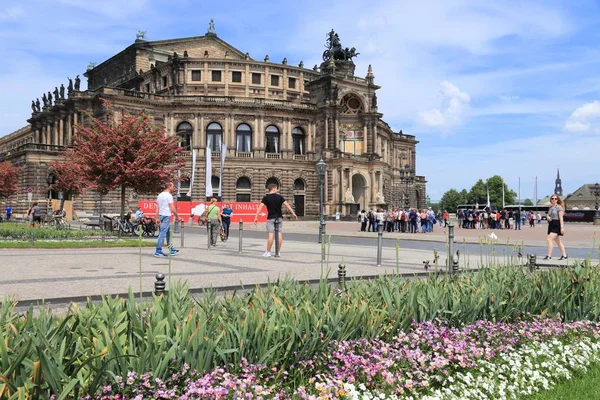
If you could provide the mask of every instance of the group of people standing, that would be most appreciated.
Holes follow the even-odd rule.
[[[376,209],[370,209],[369,211],[361,210],[358,215],[358,220],[361,224],[361,231],[377,232],[381,225],[383,231],[391,232],[428,233],[433,232],[433,228],[438,222],[435,214],[431,207],[426,209],[419,210],[415,208],[404,209],[398,208],[394,208],[390,210]],[[447,224],[449,215],[445,209],[440,222],[440,227],[443,223]]]
[[[519,230],[528,222],[531,228],[535,227],[536,221],[540,225],[542,217],[540,212],[528,211],[522,212],[518,209],[513,211],[508,209],[493,211],[487,207],[482,210],[477,209],[467,210],[458,210],[457,215],[458,227],[465,229],[512,229]]]
[[[270,184],[267,188],[269,193],[264,196],[254,218],[255,225],[262,208],[266,206],[268,213],[266,227],[268,233],[267,248],[262,257],[270,257],[274,240],[275,224],[278,224],[279,230],[278,242],[279,247],[276,251],[278,255],[283,241],[282,232],[282,225],[283,221],[282,206],[286,207],[293,217],[297,220],[297,216],[292,208],[283,197],[277,193],[278,189],[276,185]],[[159,224],[160,231],[157,240],[154,256],[160,258],[164,258],[170,255],[163,252],[162,246],[165,239],[171,256],[176,256],[179,250],[173,247],[171,242],[170,223],[172,216],[179,218],[178,213],[175,207],[172,193],[177,190],[173,182],[168,182],[157,198],[157,211],[156,218]],[[217,203],[217,198],[211,198],[210,203],[204,212],[206,216],[211,246],[216,247],[219,234],[221,232],[222,240],[226,241],[229,236],[229,232],[233,210],[229,204],[225,204],[221,210]]]

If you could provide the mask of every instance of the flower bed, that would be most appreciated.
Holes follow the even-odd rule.
[[[331,343],[328,351],[292,365],[285,371],[272,367],[243,363],[230,371],[218,367],[206,375],[191,371],[187,365],[176,371],[165,381],[155,378],[149,373],[139,376],[131,371],[126,378],[118,378],[115,384],[104,387],[102,394],[87,399],[103,400],[155,398],[164,399],[395,399],[515,399],[553,386],[557,380],[570,377],[573,372],[585,370],[590,364],[600,362],[600,325],[590,322],[563,323],[555,320],[546,319],[512,323],[494,323],[482,321],[457,329],[440,323],[426,322],[413,325],[407,333],[401,332],[390,342],[364,339]]]

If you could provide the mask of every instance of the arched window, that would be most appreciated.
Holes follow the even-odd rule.
[[[265,153],[279,153],[280,148],[279,143],[280,136],[279,129],[274,125],[269,125],[266,129],[266,140]]]
[[[292,130],[293,148],[293,154],[298,155],[304,155],[305,153],[305,136],[304,132],[301,128],[297,127],[296,127]]]
[[[236,130],[236,152],[251,152],[252,150],[251,145],[252,131],[251,127],[247,124],[243,123],[238,126]]]
[[[304,191],[305,189],[305,185],[304,181],[300,178],[299,178],[294,181],[294,190],[297,191]]]
[[[251,182],[249,178],[245,177],[240,177],[236,183],[236,202],[251,202]]]
[[[192,144],[193,126],[188,122],[181,122],[177,127],[176,132],[178,139],[180,147],[187,151],[191,151]]]
[[[273,177],[271,177],[267,179],[265,186],[266,188],[271,184],[275,184],[277,187],[278,189],[280,186],[280,184],[277,178]]]
[[[211,152],[221,152],[221,146],[222,140],[223,130],[220,124],[213,122],[208,125],[206,129],[207,141],[207,145],[211,150]]]
[[[248,177],[240,177],[237,181],[236,185],[236,189],[239,190],[250,190],[251,188],[251,183]]]

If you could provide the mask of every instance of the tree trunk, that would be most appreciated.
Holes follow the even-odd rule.
[[[125,185],[122,185],[121,188],[121,205],[120,212],[121,220],[123,220],[125,215],[125,193],[126,189]]]

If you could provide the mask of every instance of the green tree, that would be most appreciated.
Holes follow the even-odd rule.
[[[480,178],[472,187],[468,194],[468,204],[476,204],[483,205],[487,204],[487,192],[486,183]]]
[[[507,184],[503,181],[502,177],[498,175],[495,175],[490,178],[487,181],[489,187],[490,195],[490,200],[491,204],[494,204],[499,207],[503,206],[502,197],[502,188],[504,185],[504,204],[508,205],[515,204],[517,196],[516,192],[510,189]]]
[[[534,205],[532,200],[528,198],[524,200],[523,199],[522,205],[528,206],[532,206]]]
[[[517,195],[515,191],[511,190],[499,175],[495,175],[485,180],[479,179],[472,187],[468,194],[468,204],[478,204],[482,206],[487,204],[487,199],[488,191],[489,189],[489,197],[490,203],[500,208],[503,204],[502,189],[504,185],[504,204],[508,205],[511,204],[515,204]]]
[[[457,209],[459,204],[462,204],[464,200],[464,197],[462,197],[460,192],[455,189],[448,189],[443,195],[440,201],[439,206],[440,210],[447,210],[450,212],[455,212]]]

